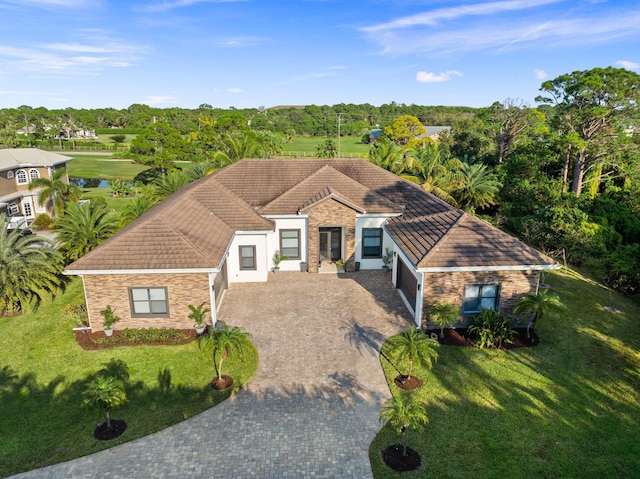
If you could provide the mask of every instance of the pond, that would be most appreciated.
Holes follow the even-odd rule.
[[[109,184],[106,180],[99,178],[90,178],[70,177],[69,182],[81,188],[109,188]]]

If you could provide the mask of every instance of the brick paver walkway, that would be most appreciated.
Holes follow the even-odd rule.
[[[371,478],[368,448],[380,426],[378,419],[380,404],[390,395],[379,364],[379,347],[386,338],[408,327],[410,316],[383,272],[362,272],[344,275],[331,275],[281,272],[271,276],[268,283],[235,284],[227,291],[219,316],[230,326],[242,326],[251,332],[260,356],[259,370],[250,385],[229,400],[197,416],[152,435],[85,457],[16,476],[22,478],[110,478],[169,478],[196,477],[219,478]]]

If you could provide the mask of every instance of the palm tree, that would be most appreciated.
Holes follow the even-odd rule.
[[[444,303],[436,302],[428,311],[430,320],[441,328],[440,337],[444,338],[444,327],[457,321],[460,316],[460,308],[457,306],[450,303]]]
[[[405,169],[405,162],[403,150],[393,142],[388,140],[380,140],[371,146],[366,157],[368,161],[382,168],[397,174],[401,174]]]
[[[60,249],[68,260],[74,261],[86,254],[112,235],[117,230],[117,218],[108,215],[108,212],[104,206],[90,203],[81,205],[73,205],[66,210],[62,217],[57,220],[54,225],[60,245]]]
[[[386,420],[389,425],[401,435],[401,441],[403,449],[403,456],[407,456],[406,435],[406,429],[418,430],[428,424],[428,417],[424,403],[417,401],[415,395],[410,393],[404,393],[391,397],[380,410],[380,421]]]
[[[83,395],[84,399],[83,404],[88,407],[103,409],[105,413],[107,428],[111,428],[110,411],[113,408],[124,404],[127,400],[125,388],[122,382],[111,377],[98,376],[89,384]]]
[[[456,188],[452,193],[452,195],[463,209],[470,212],[474,212],[476,208],[484,208],[495,204],[499,190],[500,184],[496,176],[488,169],[486,165],[477,163],[473,164],[463,163],[461,174],[461,185]]]
[[[191,181],[195,181],[211,174],[218,170],[220,167],[218,163],[213,161],[202,161],[204,162],[195,163],[187,172],[188,177]]]
[[[124,208],[120,218],[121,225],[125,225],[133,221],[139,217],[151,208],[155,204],[149,197],[145,196],[140,196],[135,198],[127,204]]]
[[[434,360],[438,358],[437,349],[439,344],[416,329],[415,325],[412,325],[410,330],[392,337],[388,340],[387,344],[391,351],[391,355],[397,360],[406,357],[409,361],[410,365],[407,377],[411,378],[412,369],[415,361],[419,364],[430,369],[432,368]]]
[[[154,191],[153,195],[155,199],[159,201],[166,198],[191,182],[190,181],[189,177],[181,171],[172,171],[161,177],[157,178],[154,182]]]
[[[78,186],[66,183],[64,180],[66,177],[66,168],[55,169],[50,178],[38,178],[32,179],[29,185],[29,191],[38,188],[42,188],[38,195],[38,201],[40,205],[44,205],[48,208],[53,208],[54,215],[58,216],[62,214],[66,201],[77,202],[83,192]]]
[[[211,355],[212,360],[217,370],[217,378],[219,382],[222,378],[222,368],[223,362],[234,350],[242,360],[246,347],[251,344],[251,334],[238,327],[229,328],[225,324],[222,329],[211,328],[210,333],[199,338],[199,346],[207,355]]]
[[[450,193],[452,191],[461,184],[462,179],[461,170],[463,166],[461,161],[448,155],[435,144],[430,142],[425,142],[418,148],[409,152],[407,159],[407,168],[409,172],[400,176],[422,186],[425,190],[450,204],[457,206],[457,202]]]
[[[567,308],[558,296],[554,294],[550,294],[548,289],[542,289],[537,292],[532,291],[528,291],[524,296],[519,299],[514,308],[514,313],[518,314],[531,313],[531,318],[527,325],[527,337],[530,337],[530,327],[539,320],[546,316],[550,311],[561,313],[565,312]]]
[[[47,247],[45,238],[34,235],[23,236],[19,230],[9,230],[5,215],[3,213],[0,217],[0,315],[18,313],[33,300],[38,304],[42,299],[44,293],[53,293],[60,284],[59,274],[62,270],[63,264],[61,254],[53,248]]]

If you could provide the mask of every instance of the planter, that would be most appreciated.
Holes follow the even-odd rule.
[[[279,267],[276,267],[272,268],[273,273],[276,274],[279,272]]]
[[[198,335],[203,334],[206,329],[206,325],[199,325],[195,324],[194,327],[195,330]]]
[[[105,329],[103,330],[105,334],[107,337],[111,337],[114,331],[114,329],[112,328],[110,329]]]

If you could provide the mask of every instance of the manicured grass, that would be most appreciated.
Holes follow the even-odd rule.
[[[131,202],[134,198],[133,196],[125,197],[119,197],[115,198],[113,197],[111,188],[83,188],[82,199],[89,199],[97,197],[101,197],[105,199],[109,211],[119,217],[126,205]]]
[[[541,339],[540,346],[506,352],[444,346],[439,349],[440,357],[432,371],[415,371],[426,383],[414,393],[426,401],[430,423],[420,435],[409,431],[409,445],[422,455],[422,469],[411,477],[455,478],[617,478],[640,477],[640,443],[638,439],[640,419],[640,306],[616,295],[573,272],[548,275],[546,280],[567,304],[569,311],[565,318],[548,316],[535,328]],[[407,473],[395,473],[384,465],[379,451],[399,442],[397,435],[385,425],[370,447],[371,464],[376,478],[406,477]],[[401,392],[391,381],[399,373],[382,357],[382,364],[394,395]],[[624,312],[618,315],[603,308],[612,305]],[[400,364],[399,369],[406,374],[406,364]]]
[[[315,157],[317,146],[326,141],[327,137],[318,137],[296,136],[291,143],[287,143],[284,148],[285,156],[293,156],[302,158],[307,157]],[[370,145],[360,143],[360,137],[342,137],[340,144],[340,156],[345,157],[359,158],[368,153]],[[337,147],[337,137],[334,138]]]
[[[230,393],[214,391],[208,384],[215,374],[213,363],[201,353],[196,342],[180,346],[150,346],[126,347],[97,351],[86,351],[77,346],[72,331],[73,321],[65,318],[64,309],[82,299],[81,279],[75,278],[70,281],[65,293],[46,303],[38,311],[0,320],[0,465],[0,477],[80,457],[154,432],[193,416],[226,399]],[[128,428],[123,435],[111,441],[99,441],[92,438],[95,425],[104,421],[104,414],[81,408],[82,394],[91,377],[112,359],[125,361],[130,371],[130,382],[127,388],[129,403],[112,411],[112,418],[126,420]],[[257,351],[248,351],[242,364],[232,355],[224,364],[224,373],[234,377],[238,386],[246,384],[257,370]]]
[[[111,157],[111,153],[89,155],[85,154],[66,153],[64,154],[75,159],[67,164],[68,175],[72,177],[89,178],[114,179],[120,179],[132,181],[137,174],[149,168],[146,165],[135,164],[130,160],[123,160]]]

